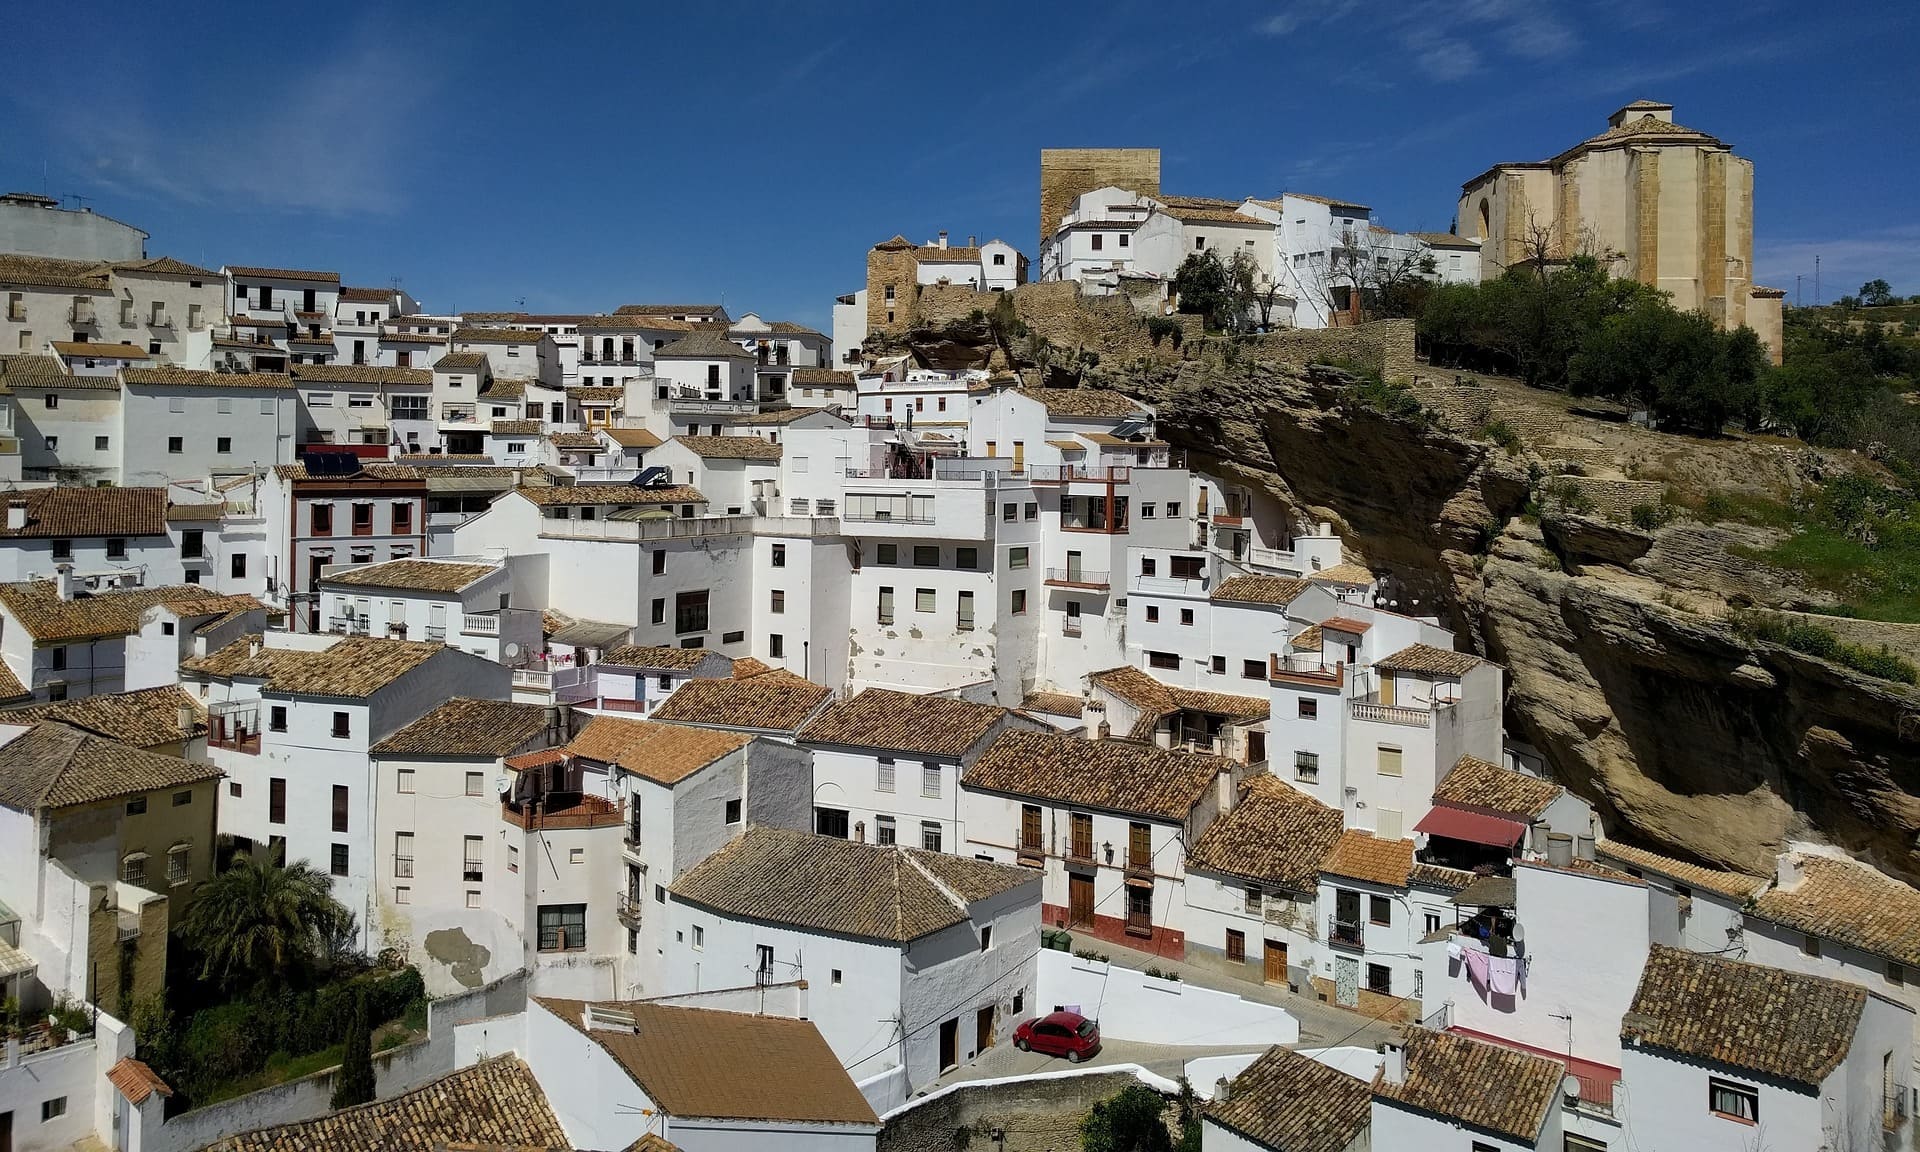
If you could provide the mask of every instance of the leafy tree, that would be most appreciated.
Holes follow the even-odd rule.
[[[1639,404],[1651,410],[1661,423],[1705,435],[1718,435],[1727,421],[1736,417],[1751,419],[1759,414],[1759,381],[1765,365],[1764,352],[1750,329],[1725,334],[1701,313],[1679,313],[1659,301],[1644,301],[1637,307],[1606,319],[1584,342],[1569,363],[1569,386],[1574,395],[1598,395]]]
[[[1163,1117],[1167,1102],[1159,1093],[1143,1085],[1135,1084],[1124,1089],[1113,1097],[1095,1103],[1080,1127],[1083,1152],[1172,1152],[1173,1142]]]
[[[1884,279],[1878,278],[1866,282],[1861,288],[1859,294],[1860,302],[1866,306],[1887,306],[1895,303],[1896,299],[1888,282]]]
[[[1234,323],[1234,285],[1228,268],[1215,250],[1210,249],[1188,255],[1176,272],[1173,287],[1179,298],[1178,308],[1180,312],[1201,315],[1207,328],[1218,331],[1230,331]]]
[[[372,1050],[366,997],[363,991],[355,997],[351,1020],[344,1044],[344,1053],[331,1101],[331,1108],[338,1109],[372,1101],[375,1096],[375,1072],[371,1062]]]
[[[298,983],[323,961],[337,958],[353,933],[354,915],[331,896],[331,879],[302,861],[289,866],[237,855],[229,868],[201,885],[180,926],[180,936],[202,959],[200,978],[212,981],[230,995],[272,991]]]

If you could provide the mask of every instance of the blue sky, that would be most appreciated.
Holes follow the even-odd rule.
[[[910,4],[510,5],[328,4],[286,14],[270,6],[118,5],[100,11],[15,3],[0,20],[8,80],[0,91],[0,188],[86,195],[94,208],[152,232],[149,251],[197,262],[332,268],[359,285],[399,279],[431,309],[591,312],[641,300],[707,301],[824,326],[833,296],[860,285],[865,247],[892,234],[1004,237],[1031,254],[1036,244],[1038,151],[1045,146],[1160,146],[1166,191],[1221,196],[1306,191],[1358,199],[1398,229],[1448,229],[1460,183],[1500,160],[1542,159],[1603,128],[1606,114],[1635,97],[1674,102],[1679,121],[1719,136],[1757,164],[1757,278],[1812,299],[1813,255],[1822,254],[1826,298],[1883,274],[1903,293],[1920,293],[1920,149],[1913,146],[1920,94],[1910,75],[1920,36],[1920,6],[1754,0],[1629,6],[1497,0]]]

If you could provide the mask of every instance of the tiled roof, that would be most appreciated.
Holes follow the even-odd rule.
[[[648,448],[658,447],[662,442],[656,434],[644,428],[604,428],[600,430],[616,443],[623,447]]]
[[[704,503],[706,499],[697,489],[687,485],[653,488],[645,488],[628,485],[559,485],[543,488],[519,488],[519,494],[540,506],[577,505],[656,505],[687,503]]]
[[[138,488],[61,486],[6,493],[6,503],[26,501],[26,524],[17,530],[0,525],[0,536],[66,538],[96,536],[126,537],[164,535],[167,495],[164,488]]]
[[[338,1152],[352,1148],[380,1152],[439,1152],[450,1143],[469,1142],[495,1148],[564,1150],[572,1147],[531,1070],[516,1056],[504,1055],[463,1068],[399,1096],[341,1110],[319,1118],[233,1136],[210,1146],[205,1152]]]
[[[1482,242],[1447,233],[1414,232],[1408,234],[1431,247],[1442,248],[1479,250]]]
[[[1414,843],[1410,840],[1382,840],[1363,830],[1347,830],[1340,835],[1319,867],[1320,872],[1327,875],[1360,880],[1395,888],[1407,888],[1414,861]]]
[[[1350,617],[1335,616],[1324,619],[1318,627],[1322,632],[1335,631],[1357,636],[1363,635],[1372,628],[1372,622],[1355,619]]]
[[[0,704],[4,704],[31,699],[32,694],[5,663],[0,661]]]
[[[1344,1152],[1370,1124],[1372,1092],[1366,1082],[1306,1056],[1275,1045],[1232,1079],[1224,1100],[1217,1100],[1206,1107],[1205,1118],[1275,1152]]]
[[[1090,741],[1066,735],[1010,730],[1000,733],[963,777],[963,787],[1184,822],[1221,772],[1233,769],[1233,762],[1209,755],[1165,750],[1130,741],[1112,740]]]
[[[515,436],[530,437],[540,435],[546,424],[539,419],[516,420],[506,420],[494,419],[486,430],[490,436]]]
[[[855,377],[851,371],[812,367],[795,368],[792,375],[790,384],[800,386],[819,386],[851,388],[855,386]]]
[[[289,371],[296,384],[311,384],[432,385],[431,370],[423,369],[346,364],[290,365]]]
[[[126,368],[123,377],[126,384],[136,386],[186,386],[243,390],[288,390],[294,387],[292,380],[284,374],[199,371],[169,366],[158,366],[149,368]]]
[[[120,693],[104,694],[9,711],[0,715],[0,723],[32,723],[50,719],[138,749],[182,742],[188,735],[180,725],[180,708],[190,708],[194,736],[206,732],[206,712],[203,704],[176,683],[162,686]]]
[[[754,738],[748,734],[620,717],[597,716],[562,749],[565,754],[616,766],[659,783],[672,785],[751,743]]]
[[[442,357],[432,365],[432,371],[444,373],[461,373],[476,372],[488,363],[484,353],[472,352],[454,352]]]
[[[1321,863],[1342,833],[1341,811],[1327,806],[1268,774],[1251,776],[1244,785],[1244,794],[1232,810],[1216,819],[1188,853],[1187,868],[1272,883],[1294,891],[1312,891]]]
[[[801,928],[893,942],[908,942],[951,926],[968,922],[968,902],[1040,882],[1039,873],[950,855],[756,826],[681,876],[671,887],[676,898],[734,915]]]
[[[14,387],[59,387],[71,379],[55,357],[38,354],[16,354],[12,355],[0,355],[0,392],[10,391]]]
[[[1084,710],[1084,700],[1080,696],[1068,693],[1038,691],[1029,693],[1023,700],[1020,707],[1023,711],[1036,712],[1053,716],[1080,718]]]
[[[537,343],[547,335],[544,331],[533,329],[481,328],[461,328],[453,332],[453,342],[508,345],[531,344]]]
[[[962,700],[871,687],[850,698],[832,704],[812,720],[799,734],[800,740],[956,758],[964,754],[1008,714],[1005,708]]]
[[[152,359],[151,353],[127,343],[83,342],[61,341],[51,341],[51,346],[56,353],[71,358],[140,360]]]
[[[589,450],[600,447],[600,441],[594,433],[585,431],[563,431],[550,434],[546,439],[560,449]]]
[[[1536,819],[1563,793],[1563,789],[1553,782],[1534,777],[1470,756],[1463,756],[1434,790],[1433,800]]]
[[[731,417],[725,423],[732,425],[756,426],[789,424],[814,415],[827,415],[839,417],[838,406],[824,408],[806,407],[775,409]]]
[[[807,1020],[641,1002],[598,1002],[601,1006],[629,1016],[635,1023],[632,1033],[605,1027],[584,1027],[585,1002],[537,997],[535,1002],[582,1032],[611,1055],[651,1100],[670,1116],[727,1120],[758,1120],[878,1126],[877,1117],[815,1025]],[[770,1137],[758,1143],[777,1148],[785,1141]]]
[[[1306,580],[1257,574],[1241,574],[1227,577],[1212,592],[1210,598],[1215,601],[1240,602],[1282,606],[1289,604],[1310,588],[1311,584]]]
[[[1920,969],[1920,891],[1859,863],[1814,855],[1797,854],[1793,859],[1804,872],[1803,879],[1790,887],[1777,887],[1762,894],[1757,901],[1757,914],[1802,932],[1831,939]]]
[[[232,276],[256,278],[296,280],[339,283],[340,277],[336,272],[284,269],[248,266],[229,266],[224,270]]]
[[[1355,584],[1370,584],[1375,576],[1370,570],[1359,564],[1351,562],[1343,562],[1328,568],[1307,573],[1308,580]]]
[[[119,743],[57,722],[39,722],[0,748],[0,804],[22,811],[86,804],[162,789],[180,787],[220,777],[220,768]]]
[[[394,295],[394,289],[387,288],[343,286],[339,291],[338,299],[345,302],[362,303],[386,303],[391,301]]]
[[[664,318],[679,315],[714,315],[724,311],[724,306],[719,304],[659,304],[643,303],[619,305],[616,309],[616,315],[638,315]]]
[[[717,330],[717,326],[697,325],[686,335],[656,350],[654,354],[656,360],[665,358],[728,359],[755,359],[755,355],[728,339],[724,331]]]
[[[543,733],[547,729],[546,708],[540,705],[453,697],[373,747],[375,754],[483,757],[503,757]]]
[[[211,279],[217,277],[217,272],[186,263],[174,258],[165,256],[138,260],[115,262],[111,267],[117,272],[126,272],[194,277]]]
[[[1456,1120],[1502,1137],[1533,1145],[1551,1109],[1556,1107],[1566,1071],[1563,1062],[1447,1032],[1411,1028],[1405,1036],[1405,1075],[1402,1084],[1386,1083],[1384,1072],[1376,1075],[1371,1088],[1375,1099],[1394,1101],[1420,1111]]]
[[[157,1092],[164,1097],[173,1095],[173,1090],[145,1063],[132,1057],[123,1057],[107,1071],[107,1077],[117,1090],[132,1104],[139,1105]]]
[[[1100,388],[1075,388],[1032,387],[1017,389],[1019,394],[1043,405],[1050,415],[1067,417],[1120,418],[1147,412],[1146,407],[1121,393],[1110,389]]]
[[[1635,996],[1621,1024],[1622,1044],[1644,1045],[1774,1076],[1815,1089],[1846,1059],[1865,1005],[1867,992],[1857,985],[1655,944],[1650,950]]]
[[[691,670],[713,653],[707,648],[683,648],[675,646],[653,646],[628,644],[611,649],[602,654],[600,663],[618,666],[665,670]]]
[[[323,577],[322,583],[363,587],[451,593],[458,592],[503,569],[499,564],[413,558],[395,560],[337,572]]]
[[[623,401],[626,396],[626,388],[619,386],[582,386],[569,389],[568,394],[578,401],[598,403]]]
[[[1323,633],[1320,625],[1313,625],[1306,628],[1292,639],[1290,646],[1293,650],[1317,652],[1323,648]]]
[[[735,660],[730,671],[731,678],[740,680],[744,680],[775,671],[773,667],[754,657],[749,656]]]
[[[578,320],[577,327],[581,333],[600,332],[633,332],[651,329],[658,330],[655,326],[658,322],[647,317],[630,314],[615,314],[604,316],[589,316]],[[676,327],[691,327],[685,322],[668,322]]]
[[[1438,648],[1424,643],[1416,643],[1377,660],[1374,665],[1375,669],[1401,671],[1431,675],[1462,676],[1486,662],[1473,654]]]
[[[221,678],[262,678],[262,691],[345,698],[365,698],[447,649],[443,644],[353,636],[345,637],[318,651],[262,646],[257,653],[249,650],[259,636],[243,637],[211,654],[182,661],[181,670]]]
[[[1711,892],[1743,902],[1765,888],[1768,882],[1762,877],[1707,867],[1660,855],[1647,850],[1612,840],[1603,839],[1595,846],[1599,855],[1635,871],[1656,873],[1693,888]]]
[[[926,263],[960,263],[977,264],[981,261],[979,247],[955,246],[941,247],[937,245],[916,247],[914,254],[915,261]]]
[[[658,720],[771,731],[796,732],[832,694],[828,688],[787,673],[772,672],[746,680],[726,679],[696,679],[679,686],[651,715]]]
[[[109,290],[107,266],[96,261],[78,261],[23,254],[0,253],[0,284],[40,287],[77,289],[86,292]]]
[[[524,399],[528,381],[516,378],[495,376],[489,378],[479,396],[492,401],[510,401]]]
[[[778,460],[782,458],[783,450],[780,444],[755,436],[695,436],[683,435],[674,438],[673,442],[682,445],[698,456],[709,459]]]
[[[1230,209],[1222,208],[1191,208],[1171,207],[1168,213],[1184,223],[1206,223],[1260,226],[1270,228],[1274,226],[1271,222]]]
[[[383,480],[423,480],[423,473],[417,468],[392,464],[362,463],[359,472],[345,476],[327,475],[316,475],[310,472],[303,461],[292,464],[274,466],[275,474],[283,479],[295,481],[317,480],[331,483],[354,479]]]
[[[224,501],[189,504],[169,504],[165,514],[165,520],[169,523],[190,523],[219,521],[226,515],[227,507]]]
[[[32,638],[40,642],[69,641],[127,635],[138,630],[143,612],[157,604],[206,604],[209,613],[228,611],[235,598],[221,597],[200,585],[183,585],[108,591],[60,600],[54,581],[43,580],[0,585],[0,601]]]
[[[1474,873],[1459,869],[1421,862],[1416,862],[1410,871],[1408,879],[1409,886],[1445,893],[1457,893],[1465,890],[1476,878]]]
[[[1245,696],[1165,685],[1141,669],[1124,666],[1091,674],[1091,682],[1136,708],[1141,714],[1133,732],[1136,738],[1149,738],[1160,720],[1182,709],[1221,715],[1231,720],[1245,722],[1268,717],[1271,701],[1265,697]]]

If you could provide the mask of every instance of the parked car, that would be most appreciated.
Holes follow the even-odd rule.
[[[1071,1011],[1056,1011],[1046,1016],[1022,1022],[1015,1030],[1014,1046],[1023,1051],[1032,1051],[1054,1056],[1064,1056],[1071,1062],[1078,1063],[1097,1054],[1101,1046],[1098,1022]]]

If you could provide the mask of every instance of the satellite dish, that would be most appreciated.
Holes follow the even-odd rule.
[[[509,659],[515,658],[521,653],[521,648],[518,643],[509,641],[503,647],[503,655]]]
[[[1577,1076],[1570,1074],[1563,1077],[1562,1089],[1563,1095],[1568,1101],[1577,1102],[1581,1096],[1580,1082]]]

